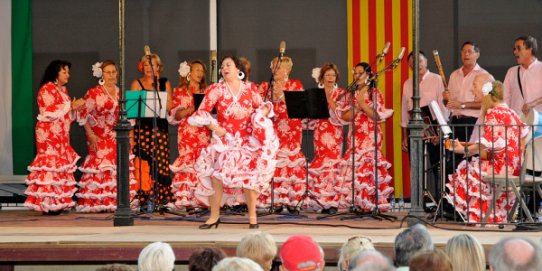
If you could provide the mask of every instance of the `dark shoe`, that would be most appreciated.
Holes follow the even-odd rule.
[[[331,211],[327,208],[325,208],[321,210],[321,214],[329,214],[329,211]]]
[[[43,215],[56,216],[61,214],[62,210],[58,210],[56,211],[42,212]]]
[[[278,206],[280,207],[275,207],[274,209],[274,213],[278,214],[282,213],[283,209],[283,206]]]
[[[259,224],[255,223],[257,224],[249,224],[249,229],[258,229],[259,228]]]
[[[206,224],[206,223],[199,226],[199,229],[209,229],[213,227],[214,225],[216,229],[220,223],[220,217],[217,221],[211,224]]]
[[[287,206],[288,212],[291,214],[299,214],[299,210],[294,206]]]
[[[333,215],[337,213],[338,209],[334,207],[332,207],[328,209],[328,214],[329,214]]]

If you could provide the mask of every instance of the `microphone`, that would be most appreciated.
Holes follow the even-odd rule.
[[[405,47],[401,47],[401,49],[397,57],[393,62],[393,67],[396,68],[394,67],[398,66],[402,59],[405,53]]]
[[[378,57],[378,62],[381,62],[383,59],[387,54],[389,50],[390,46],[390,42],[386,42],[381,54],[380,54],[376,57]]]
[[[150,56],[151,54],[150,47],[147,45],[144,46],[144,51],[146,56]]]
[[[211,62],[211,82],[216,83],[217,81],[217,76],[216,78],[217,72],[217,54],[216,50],[211,50],[210,54]]]
[[[281,41],[279,47],[279,61],[281,61],[284,55],[286,48],[286,43],[285,41]]]

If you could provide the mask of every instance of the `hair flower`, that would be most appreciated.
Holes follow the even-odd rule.
[[[180,65],[178,71],[181,77],[186,77],[190,71],[190,67],[186,61],[183,61]]]
[[[485,83],[482,87],[482,91],[484,96],[489,94],[492,90],[493,89],[493,85],[492,82],[489,82]]]
[[[101,78],[102,76],[102,72],[101,65],[102,67],[102,62],[97,62],[93,65],[92,66],[93,76],[97,78]]]
[[[312,69],[312,73],[311,77],[315,79],[316,83],[319,83],[319,79],[320,73],[321,68],[319,67],[317,67]]]

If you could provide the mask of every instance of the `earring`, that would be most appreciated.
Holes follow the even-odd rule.
[[[102,78],[100,78],[98,82],[99,84],[99,85],[103,86],[105,83],[104,79]]]
[[[190,82],[190,74],[191,76],[190,72],[189,72],[186,77],[187,81]]]
[[[285,77],[285,81],[288,82],[289,78],[287,74]]]
[[[239,80],[243,80],[245,77],[245,73],[242,71],[241,70],[238,74],[238,76]]]
[[[318,88],[323,89],[324,88],[324,84],[322,83],[318,83]]]
[[[335,88],[333,89],[337,89],[338,88],[338,84],[336,83],[334,83],[333,87]]]
[[[58,85],[58,80],[56,78],[54,81],[55,86],[56,85]]]

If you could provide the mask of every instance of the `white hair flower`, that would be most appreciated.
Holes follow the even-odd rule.
[[[487,95],[492,91],[493,87],[492,82],[489,82],[485,83],[482,87],[482,91],[484,96]]]
[[[186,77],[190,71],[190,67],[186,61],[185,61],[181,63],[180,64],[178,71],[181,77]]]
[[[92,66],[93,76],[97,78],[101,78],[102,76],[102,72],[101,65],[102,67],[102,62],[97,62],[93,65]]]
[[[312,69],[312,74],[311,76],[315,79],[316,83],[319,83],[319,79],[320,73],[321,68],[319,67],[317,67]]]

